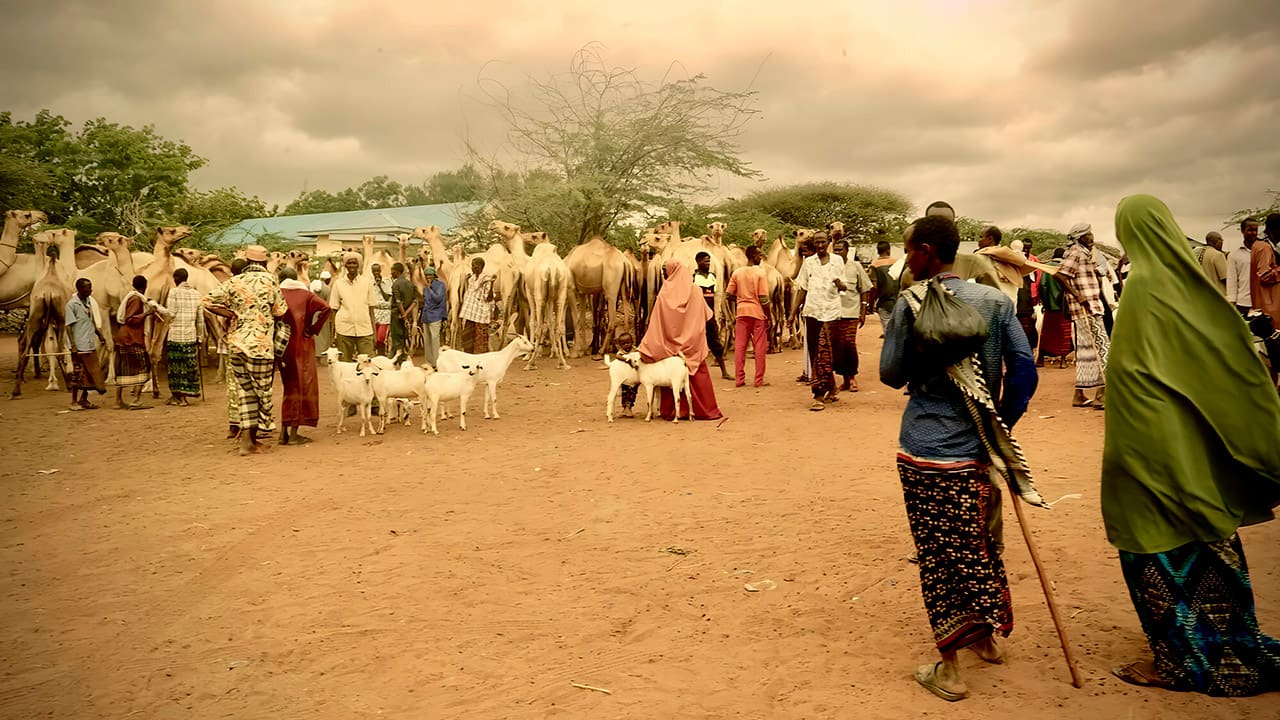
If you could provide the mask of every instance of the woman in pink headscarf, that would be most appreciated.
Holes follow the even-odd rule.
[[[683,353],[689,368],[693,401],[693,417],[698,420],[714,420],[723,417],[718,407],[711,378],[705,362],[709,350],[706,338],[706,325],[713,315],[693,282],[691,271],[677,260],[669,260],[664,267],[665,279],[656,299],[647,329],[638,349],[644,362],[655,362]],[[669,388],[661,388],[661,417],[669,420],[676,417],[676,402]],[[687,403],[682,397],[678,414],[682,417],[688,416]]]

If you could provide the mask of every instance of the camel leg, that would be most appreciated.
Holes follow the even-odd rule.
[[[11,397],[16,398],[21,397],[21,383],[24,378],[28,355],[28,350],[32,345],[31,340],[34,333],[34,329],[32,321],[33,317],[28,317],[27,322],[19,336],[18,343],[18,359],[17,368],[15,374],[15,382]]]
[[[535,300],[531,303],[530,314],[526,329],[527,336],[534,345],[534,350],[530,353],[529,358],[524,367],[525,370],[531,370],[536,369],[536,360],[540,350],[541,344],[541,304],[535,296]]]

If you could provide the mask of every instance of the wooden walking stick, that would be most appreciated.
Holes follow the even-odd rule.
[[[1051,618],[1057,632],[1072,679],[1073,687],[1082,688],[1082,680],[1072,654],[1064,627],[1058,612],[1047,571],[1042,564],[1021,507],[1023,501],[1010,483],[1009,487],[1017,520],[1042,587]]]

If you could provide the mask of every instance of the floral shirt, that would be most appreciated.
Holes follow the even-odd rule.
[[[251,266],[245,272],[226,281],[204,298],[204,305],[224,307],[236,313],[236,326],[230,337],[229,343],[232,349],[243,353],[251,359],[268,359],[274,357],[273,345],[275,319],[286,313],[288,308],[274,275],[263,270],[255,269]]]

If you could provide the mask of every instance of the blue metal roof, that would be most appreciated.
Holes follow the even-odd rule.
[[[437,225],[443,234],[449,234],[458,226],[464,214],[477,210],[482,204],[475,202],[463,202],[330,213],[323,213],[246,219],[219,232],[211,238],[215,244],[232,246],[254,244],[260,235],[277,234],[293,242],[308,242],[322,234],[392,234],[411,231],[415,227]]]

